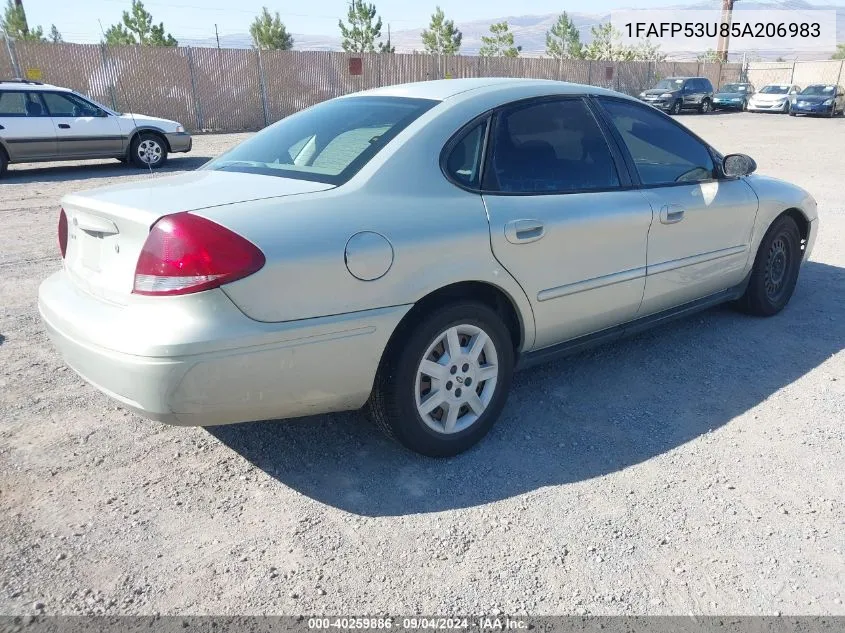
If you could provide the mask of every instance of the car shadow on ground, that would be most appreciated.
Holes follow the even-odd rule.
[[[468,452],[450,459],[429,459],[417,455],[382,437],[359,413],[322,416],[287,422],[265,422],[208,428],[212,435],[280,482],[317,501],[363,516],[391,516],[449,510],[493,502],[541,488],[599,477],[645,461],[729,423],[845,348],[845,269],[809,261],[803,268],[795,296],[782,314],[766,319],[746,316],[724,306],[667,325],[631,339],[516,374],[511,396],[500,420],[485,440]]]
[[[10,165],[0,182],[22,184],[40,182],[52,182],[77,180],[110,179],[122,176],[142,175],[148,171],[134,166],[129,166],[114,160],[109,162],[75,163],[46,163],[42,166],[37,163],[30,163],[18,165]],[[211,160],[211,156],[174,156],[169,158],[163,167],[151,171],[155,175],[195,170]]]
[[[5,341],[5,336],[1,334],[0,335],[0,347]]]

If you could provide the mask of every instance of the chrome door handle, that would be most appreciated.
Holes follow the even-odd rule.
[[[545,233],[544,226],[539,220],[525,219],[508,222],[504,228],[505,236],[508,241],[515,244],[521,244],[533,242],[542,238]]]
[[[679,222],[684,219],[685,209],[681,205],[673,204],[665,205],[661,208],[660,215],[660,221],[664,224],[671,224]]]

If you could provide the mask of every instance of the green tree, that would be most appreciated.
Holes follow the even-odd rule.
[[[278,11],[273,17],[270,13],[267,7],[263,7],[261,15],[257,16],[251,25],[249,31],[252,38],[254,47],[261,50],[290,50],[293,46],[293,38],[287,31],[285,26],[281,21]]]
[[[719,55],[715,50],[711,49],[707,49],[704,53],[700,54],[696,58],[698,62],[707,63],[717,63],[721,61]]]
[[[165,32],[163,24],[154,25],[152,15],[145,9],[141,0],[132,0],[131,11],[123,11],[122,22],[111,26],[105,31],[105,43],[109,45],[131,45],[138,44],[146,46],[161,46],[174,47],[178,45],[177,40],[170,34]]]
[[[611,23],[600,24],[591,28],[592,40],[586,50],[586,59],[594,60],[613,61],[629,61],[633,59],[635,55],[634,51],[631,47],[624,45],[621,41],[621,33],[613,27]]]
[[[832,55],[831,59],[845,59],[845,43],[837,44],[836,52]]]
[[[559,16],[558,20],[555,24],[546,34],[546,54],[553,58],[562,59],[582,59],[584,55],[583,47],[580,38],[579,32],[575,25],[569,17],[566,12]]]
[[[479,55],[484,56],[493,56],[518,57],[521,50],[521,46],[515,46],[513,33],[509,29],[507,21],[490,25],[490,36],[482,36],[482,45],[479,51]]]
[[[40,26],[30,29],[27,22],[26,14],[22,5],[16,5],[12,0],[8,0],[2,20],[0,20],[0,28],[6,36],[16,40],[31,41],[45,41],[43,34],[43,30]]]
[[[421,36],[426,52],[430,54],[443,55],[457,55],[460,49],[462,40],[462,32],[456,28],[453,21],[445,19],[445,14],[438,5],[434,14],[432,14],[430,23],[428,29],[422,31]]]
[[[648,40],[644,40],[637,45],[629,49],[630,51],[631,59],[635,61],[650,61],[661,62],[665,60],[666,56],[660,49],[659,45],[653,43]]]
[[[347,15],[347,25],[342,20],[338,23],[343,38],[342,45],[344,51],[356,53],[376,52],[376,41],[381,37],[382,20],[377,14],[375,5],[358,0],[353,0]],[[389,41],[385,44],[379,43],[378,48],[379,52],[393,52],[394,48]]]
[[[51,29],[47,39],[53,43],[61,43],[64,41],[62,36],[55,25],[51,25]]]

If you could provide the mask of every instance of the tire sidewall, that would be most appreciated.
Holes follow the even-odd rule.
[[[8,160],[5,153],[4,149],[0,148],[0,176],[6,172],[8,165]]]
[[[782,216],[772,223],[761,243],[755,261],[753,271],[748,290],[756,296],[761,312],[766,315],[774,315],[781,311],[789,302],[796,286],[803,255],[800,246],[800,233],[794,220],[788,216]],[[765,285],[766,265],[769,251],[774,240],[783,235],[788,240],[791,259],[788,272],[789,277],[786,281],[786,290],[780,300],[773,303],[766,293]]]
[[[394,425],[393,431],[399,441],[412,450],[431,456],[448,456],[463,452],[479,441],[487,434],[499,416],[506,402],[511,383],[514,363],[514,350],[509,332],[499,316],[491,309],[480,303],[467,302],[453,305],[440,310],[423,320],[411,334],[404,344],[399,343],[394,362],[394,370],[389,387],[401,424]],[[434,339],[448,328],[460,324],[474,325],[485,331],[495,345],[499,368],[496,390],[487,408],[477,421],[465,430],[452,434],[439,434],[424,423],[417,410],[415,392],[417,370],[425,352]]]

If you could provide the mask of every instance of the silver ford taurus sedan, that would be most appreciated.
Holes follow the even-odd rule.
[[[754,315],[773,316],[787,304],[818,231],[816,201],[801,188],[753,173],[755,161],[741,154],[722,155],[672,118],[634,99],[600,88],[549,81],[510,79],[440,80],[382,88],[327,101],[280,121],[193,173],[108,187],[64,197],[58,231],[64,268],[41,283],[38,305],[46,327],[69,365],[100,390],[146,417],[178,425],[208,425],[293,417],[366,407],[376,423],[405,446],[429,456],[453,455],[472,446],[487,433],[504,408],[514,367],[571,353],[728,300]]]

